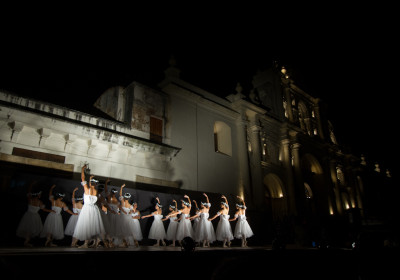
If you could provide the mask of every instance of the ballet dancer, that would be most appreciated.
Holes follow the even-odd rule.
[[[123,184],[120,189],[120,203],[121,201],[120,208],[120,227],[122,243],[121,247],[128,247],[129,245],[129,238],[134,236],[135,232],[133,226],[131,213],[133,208],[132,204],[128,201],[131,199],[131,195],[132,194],[128,193],[123,194],[123,189],[125,186],[125,184]]]
[[[94,185],[92,185],[90,181],[89,186],[85,178],[85,174],[84,172],[87,167],[88,166],[84,165],[81,170],[81,184],[84,189],[84,196],[83,194],[84,203],[79,215],[78,221],[77,221],[74,232],[73,237],[84,242],[79,248],[88,248],[88,244],[89,240],[93,239],[97,239],[99,236],[107,248],[108,245],[104,239],[105,234],[105,230],[99,208],[96,203],[98,198],[97,193],[98,192]],[[94,176],[91,176],[90,179],[91,180]]]
[[[195,241],[198,242],[202,242],[202,247],[210,247],[210,243],[214,242],[216,239],[214,228],[211,221],[208,220],[209,216],[209,212],[211,205],[208,198],[207,194],[203,193],[203,194],[206,198],[206,202],[201,202],[201,208],[199,212],[199,213],[194,216],[190,217],[190,219],[200,218],[198,219],[200,219],[195,232]]]
[[[51,246],[58,246],[53,243],[53,239],[60,240],[64,238],[64,227],[63,220],[61,214],[62,209],[72,215],[79,215],[69,210],[66,204],[63,200],[65,194],[59,192],[53,195],[53,191],[56,185],[52,185],[49,191],[49,199],[51,203],[53,212],[48,214],[44,223],[42,233],[41,231],[40,237],[47,237],[45,244],[46,247]]]
[[[73,235],[75,228],[77,220],[78,220],[79,214],[83,206],[83,197],[76,197],[76,194],[75,194],[78,189],[79,188],[75,188],[72,193],[72,207],[73,207],[72,211],[78,215],[71,215],[65,228],[64,233],[64,234],[72,237],[71,246],[71,247],[75,247],[77,246],[77,242],[78,240],[73,237]]]
[[[132,205],[131,215],[132,219],[131,219],[133,234],[133,240],[136,247],[139,247],[139,241],[142,241],[143,237],[139,220],[141,217],[140,211],[137,209],[138,205],[135,201]]]
[[[239,196],[236,197],[241,200],[241,204],[236,204],[237,211],[232,219],[229,219],[229,221],[233,221],[237,220],[235,227],[234,233],[234,237],[242,240],[241,245],[241,247],[247,247],[247,238],[253,236],[254,234],[246,218],[246,208],[245,204],[244,199]]]
[[[227,200],[225,196],[224,195],[220,196],[225,200],[221,202],[221,209],[211,218],[209,218],[209,222],[215,219],[219,215],[220,219],[217,226],[216,233],[216,239],[223,242],[223,247],[230,247],[231,241],[232,240],[234,239],[231,227],[229,220],[229,205]]]
[[[189,237],[193,239],[194,237],[193,226],[192,228],[191,220],[189,220],[190,216],[191,207],[191,203],[190,199],[188,195],[184,195],[184,196],[188,201],[182,200],[184,199],[181,200],[182,204],[182,209],[177,212],[181,215],[180,216],[177,220],[177,222],[179,222],[177,229],[176,236],[176,240],[178,240],[179,244],[182,245],[182,241],[185,237]]]
[[[160,242],[161,240],[163,246],[167,246],[164,240],[166,238],[166,234],[164,226],[162,220],[163,217],[162,212],[162,206],[158,197],[156,197],[157,202],[155,206],[155,211],[148,215],[142,216],[141,219],[144,219],[152,216],[155,218],[154,219],[151,226],[148,237],[150,239],[156,239],[156,243],[152,246],[160,246]]]
[[[121,236],[119,219],[120,211],[120,201],[117,197],[116,195],[118,191],[114,188],[113,187],[109,193],[106,189],[107,197],[107,201],[108,209],[107,214],[109,229],[108,236],[109,234],[109,242],[111,246],[112,247],[113,247],[119,243],[120,243],[120,236]]]
[[[169,214],[161,221],[165,221],[169,219],[170,222],[169,223],[166,235],[166,239],[173,242],[168,246],[175,246],[176,240],[176,233],[178,225],[177,218],[177,216],[175,215],[179,214],[179,211],[177,209],[177,204],[176,200],[173,200],[174,204],[175,205],[169,205]]]
[[[198,233],[197,233],[199,221],[200,221],[200,212],[201,214],[200,208],[199,208],[197,203],[195,199],[192,200],[195,206],[195,215],[189,218],[189,220],[193,221],[193,226],[192,224],[194,240]],[[198,245],[200,244],[195,244]]]
[[[17,227],[16,231],[16,235],[19,237],[24,238],[24,246],[29,247],[34,246],[30,242],[33,237],[39,237],[43,229],[43,224],[40,216],[39,211],[40,210],[50,213],[56,211],[46,208],[44,203],[40,199],[41,195],[41,191],[36,192],[32,192],[32,188],[35,183],[34,181],[33,183],[29,185],[27,193],[28,207],[26,211],[22,217]]]

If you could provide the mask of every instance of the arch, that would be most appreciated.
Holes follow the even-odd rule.
[[[316,174],[323,174],[323,169],[317,158],[311,154],[306,153],[302,158],[302,162],[301,163],[304,171],[305,170],[309,170],[311,173]]]
[[[303,102],[299,102],[298,107],[298,113],[299,123],[302,130],[307,131],[307,133],[310,133],[309,128],[306,122],[306,118],[307,120],[309,116],[309,113],[306,106]]]
[[[230,126],[225,123],[221,121],[216,121],[214,124],[214,142],[215,152],[221,153],[227,155],[232,156],[232,145],[231,134],[231,130]]]
[[[282,220],[287,214],[287,202],[285,189],[282,180],[276,174],[270,173],[264,177],[263,181],[265,188],[265,196],[266,208],[270,213],[272,220],[275,221]]]
[[[264,178],[263,182],[266,188],[266,196],[272,198],[281,198],[287,196],[284,192],[283,184],[280,178],[275,174],[267,174]]]
[[[313,198],[313,193],[311,188],[308,183],[305,182],[304,184],[305,190],[305,194],[306,198],[310,199]]]

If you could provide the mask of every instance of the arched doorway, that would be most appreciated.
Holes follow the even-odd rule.
[[[267,210],[270,214],[273,221],[278,221],[283,219],[287,214],[287,205],[286,192],[282,181],[276,174],[270,173],[264,177],[263,181],[265,188],[264,192],[265,194],[265,199],[267,206]]]
[[[311,154],[305,154],[302,158],[301,163],[301,167],[304,183],[304,193],[303,197],[304,203],[304,210],[306,215],[311,216],[322,214],[322,215],[329,214],[329,205],[328,192],[324,185],[323,174],[323,170],[321,165],[317,159]]]

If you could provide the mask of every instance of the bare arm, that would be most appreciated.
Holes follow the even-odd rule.
[[[147,218],[153,216],[154,216],[154,215],[156,212],[157,211],[153,212],[152,213],[141,217],[141,219]]]
[[[227,220],[229,221],[233,221],[237,220],[237,219],[239,212],[240,211],[237,211],[234,216],[233,218]]]
[[[64,210],[65,211],[70,214],[73,215],[78,215],[78,214],[71,211],[64,202],[63,202],[62,206]]]
[[[244,206],[245,206],[245,202],[243,198],[239,196],[236,197],[239,198]]]
[[[120,194],[119,192],[120,197],[122,197],[122,193],[123,189],[125,186],[125,184],[123,184],[120,189]]]
[[[221,197],[223,198],[226,204],[226,207],[229,211],[229,206],[227,198],[223,195]]]
[[[216,214],[211,218],[207,219],[210,221],[214,220],[216,218],[220,215],[220,212],[216,212],[218,213]]]
[[[194,203],[196,207],[197,210],[198,208],[198,206],[196,200],[193,200]]]
[[[104,190],[107,195],[108,192],[108,184],[110,181],[110,180],[108,177],[106,181],[105,180]]]
[[[81,175],[82,185],[84,189],[84,191],[87,195],[88,193],[88,187],[87,183],[85,179],[85,175],[84,172],[87,166],[85,165],[84,165],[81,170]]]
[[[189,204],[191,204],[191,201],[188,195],[184,195],[184,197],[188,199]]]
[[[188,218],[190,220],[192,220],[200,216],[201,215],[197,214]]]
[[[207,203],[209,203],[209,199],[206,193],[203,193],[203,194],[206,198]]]
[[[76,204],[75,199],[75,193],[78,189],[79,188],[75,188],[72,193],[72,205],[74,208]]]
[[[54,199],[53,196],[53,189],[54,189],[56,185],[52,185],[49,191],[49,199],[52,203]]]

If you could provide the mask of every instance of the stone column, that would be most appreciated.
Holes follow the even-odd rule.
[[[252,183],[253,189],[254,201],[257,207],[261,207],[263,203],[264,195],[264,188],[262,180],[261,156],[260,139],[260,132],[261,126],[257,125],[254,119],[250,122],[249,130],[249,135],[251,146],[250,160],[251,176]]]
[[[285,171],[287,188],[287,192],[288,210],[289,215],[295,215],[296,213],[296,209],[295,188],[293,174],[293,170],[291,162],[292,161],[291,157],[290,148],[290,140],[285,138],[282,142],[283,148],[283,157],[282,159]]]
[[[250,179],[249,174],[249,166],[248,161],[249,163],[247,144],[246,130],[247,128],[247,121],[242,119],[241,119],[236,122],[237,131],[238,147],[239,171],[239,182],[238,191],[239,195],[243,195],[246,203],[253,203],[253,191],[251,187]]]
[[[292,103],[291,97],[290,90],[287,84],[285,87],[284,85],[284,93],[287,104],[287,112],[289,121],[292,123],[294,122],[293,114]]]
[[[341,198],[339,186],[337,178],[336,167],[336,162],[335,160],[331,160],[330,162],[330,166],[331,178],[334,188],[335,199],[336,205],[337,214],[341,215],[343,213],[342,198]]]
[[[293,161],[294,175],[294,185],[296,205],[296,212],[298,213],[301,208],[301,204],[302,204],[305,197],[304,192],[304,184],[302,176],[301,167],[301,160],[299,151],[301,146],[301,144],[297,143],[295,143],[291,145]]]
[[[320,99],[316,99],[314,106],[314,110],[316,121],[317,119],[318,131],[318,135],[322,138],[320,139],[325,139],[324,132],[322,126],[321,118],[320,105]]]

